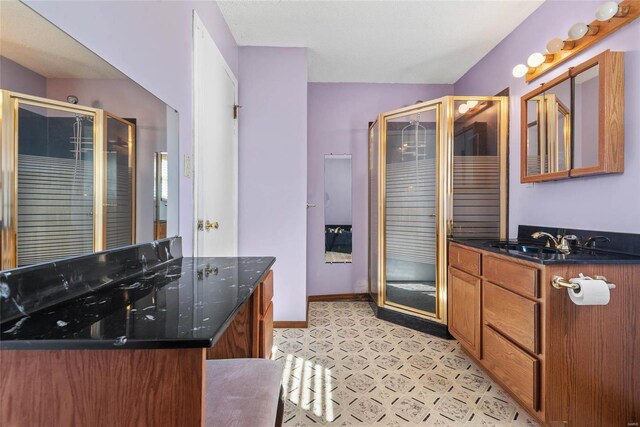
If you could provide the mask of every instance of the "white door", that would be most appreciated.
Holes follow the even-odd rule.
[[[194,156],[194,206],[195,222],[194,255],[200,257],[227,256],[236,256],[238,243],[238,164],[237,121],[234,117],[234,107],[237,103],[237,81],[207,30],[194,10]]]

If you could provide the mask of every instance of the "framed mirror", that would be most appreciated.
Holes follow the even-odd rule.
[[[563,76],[538,90],[523,102],[523,158],[522,167],[524,182],[568,178],[571,164],[571,81]]]
[[[574,157],[574,168],[589,168],[597,166],[599,162],[598,155],[599,125],[598,111],[599,109],[599,64],[587,69],[576,75],[573,80],[574,86],[574,110],[575,114],[574,123],[575,136]]]
[[[325,258],[325,263],[352,263],[352,167],[350,154],[327,154],[324,160],[325,182],[324,200]]]
[[[526,130],[526,172],[527,176],[531,176],[538,175],[546,171],[546,163],[544,159],[546,159],[546,120],[544,96],[540,95],[532,98],[526,101],[527,113]]]
[[[16,160],[2,162],[3,185],[0,191],[0,203],[7,208],[0,227],[0,266],[2,270],[105,250],[178,234],[179,211],[178,112],[23,3],[12,1],[0,3],[0,45],[0,102],[3,139],[0,158]],[[163,153],[161,197],[156,197],[157,153]]]
[[[623,53],[606,51],[573,68],[522,97],[521,150],[521,182],[538,182],[590,175],[622,172],[624,164],[624,94]]]

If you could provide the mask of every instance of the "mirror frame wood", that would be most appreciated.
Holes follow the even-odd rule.
[[[542,182],[584,176],[614,173],[620,173],[624,171],[624,53],[607,50],[569,70],[521,97],[521,150],[520,183]],[[567,80],[572,80],[579,74],[597,65],[599,66],[598,113],[598,164],[594,166],[568,169],[564,171],[527,175],[527,150],[528,128],[527,101],[543,93]],[[571,155],[573,159],[574,129],[575,114],[573,110],[574,98],[573,82],[572,81],[571,118]]]

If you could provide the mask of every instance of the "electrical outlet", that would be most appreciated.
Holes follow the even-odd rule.
[[[187,178],[191,178],[192,174],[192,167],[191,156],[189,155],[184,155],[184,176]]]

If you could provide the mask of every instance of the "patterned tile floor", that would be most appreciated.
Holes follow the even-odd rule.
[[[314,302],[309,305],[310,324],[308,329],[275,329],[273,358],[284,365],[283,383],[285,387],[285,426],[309,426],[313,425],[358,426],[526,426],[537,425],[511,398],[465,355],[456,341],[445,340],[377,319],[366,302]]]

